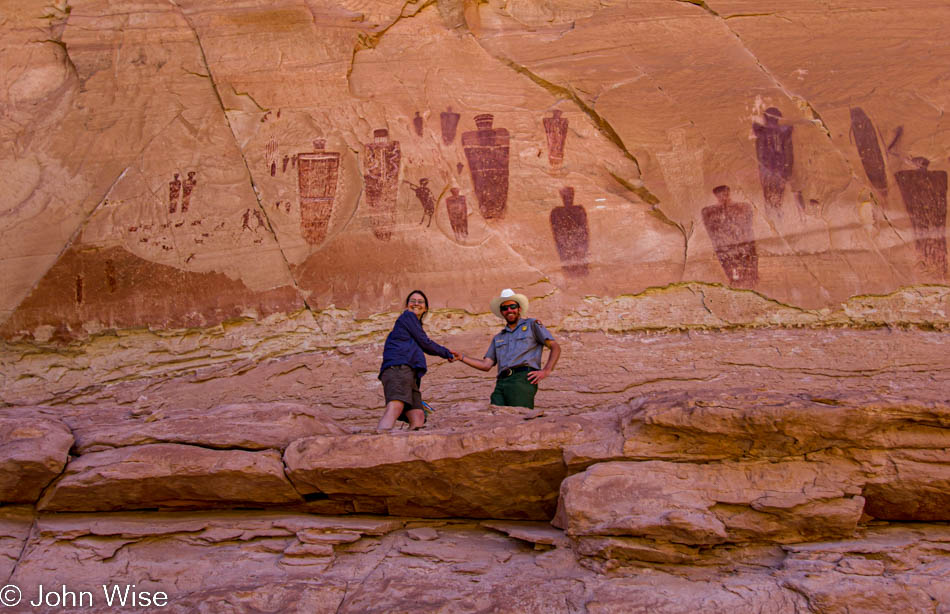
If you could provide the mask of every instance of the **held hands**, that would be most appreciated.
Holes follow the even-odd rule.
[[[448,359],[450,363],[451,362],[454,362],[458,360],[462,360],[463,354],[450,349],[450,353],[451,351],[452,357]]]

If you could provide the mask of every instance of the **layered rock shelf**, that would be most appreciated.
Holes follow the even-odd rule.
[[[950,596],[950,408],[947,353],[931,351],[926,366],[895,346],[887,355],[894,369],[838,372],[833,347],[861,352],[870,361],[892,335],[904,348],[943,342],[943,334],[907,331],[755,331],[764,348],[781,339],[782,366],[742,365],[743,385],[730,375],[676,385],[676,362],[668,361],[666,380],[602,394],[598,408],[571,405],[563,389],[583,389],[587,373],[564,370],[541,392],[537,410],[497,407],[475,400],[450,401],[446,391],[476,385],[440,370],[431,376],[429,397],[437,409],[425,431],[374,433],[379,408],[332,408],[279,401],[232,404],[201,410],[115,401],[112,407],[73,397],[48,406],[0,408],[4,423],[42,414],[34,430],[6,428],[2,445],[16,482],[4,489],[2,559],[7,581],[23,588],[51,582],[48,574],[87,591],[120,579],[144,591],[168,593],[171,611],[278,608],[282,611],[349,612],[399,611],[622,612],[633,603],[658,611],[880,612],[941,611]],[[711,339],[723,350],[714,360],[738,370],[745,332],[645,336],[655,361]],[[225,381],[235,395],[249,394],[272,367],[263,363]],[[173,378],[110,385],[112,399],[120,399],[122,386],[170,387]],[[809,352],[823,343],[825,362]]]

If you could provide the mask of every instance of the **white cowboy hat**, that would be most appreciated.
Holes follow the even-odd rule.
[[[493,298],[490,303],[490,309],[495,315],[503,319],[505,319],[500,310],[501,303],[512,300],[517,302],[520,307],[521,316],[525,316],[528,309],[529,302],[527,297],[521,294],[518,294],[509,288],[502,290],[500,296]]]

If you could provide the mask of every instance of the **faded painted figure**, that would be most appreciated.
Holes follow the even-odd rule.
[[[457,128],[460,118],[460,114],[452,111],[451,106],[445,111],[441,112],[440,117],[440,121],[442,138],[444,145],[451,145],[456,136]]]
[[[436,206],[436,201],[430,189],[428,187],[429,178],[421,178],[418,186],[409,181],[405,181],[415,193],[423,209],[423,214],[419,224],[424,223],[427,215],[429,219],[427,227],[431,226],[432,219]]]
[[[851,132],[865,172],[871,185],[883,195],[887,196],[887,179],[884,159],[878,141],[878,137],[873,124],[867,114],[860,108],[852,108],[850,112],[851,118]]]
[[[774,210],[780,210],[787,181],[791,178],[794,161],[792,139],[793,126],[785,126],[778,124],[782,114],[778,108],[770,107],[764,113],[765,124],[754,123],[753,128],[756,138],[756,154],[758,159],[760,179],[765,200]]]
[[[420,114],[417,110],[413,119],[413,124],[415,131],[418,136],[423,136],[424,126],[424,119],[420,115]]]
[[[574,187],[564,187],[559,191],[563,205],[552,210],[550,214],[550,222],[557,250],[565,272],[570,275],[579,276],[588,275],[588,267],[587,258],[589,246],[589,229],[586,211],[582,206],[574,204]]]
[[[461,241],[468,237],[468,226],[467,221],[468,213],[466,201],[466,197],[459,194],[459,188],[454,187],[450,189],[451,194],[446,200],[448,214],[451,226],[457,241]]]
[[[197,183],[196,175],[196,171],[189,171],[186,178],[183,183],[182,194],[181,212],[184,213],[188,211],[192,193]]]
[[[255,231],[258,229],[268,229],[264,215],[260,210],[254,209],[246,209],[242,215],[242,231],[245,230]]]
[[[179,173],[175,173],[173,180],[169,182],[169,213],[175,213],[178,205],[180,192],[182,187],[182,183],[179,178]]]
[[[549,164],[556,169],[562,165],[564,157],[564,147],[566,139],[568,126],[568,120],[562,117],[562,112],[554,109],[552,117],[547,117],[542,120],[544,126],[548,148],[548,154]]]
[[[896,180],[911,220],[915,236],[915,245],[924,268],[930,272],[945,277],[947,270],[947,258],[946,227],[948,176],[946,171],[928,171],[930,161],[924,157],[916,157],[911,160],[917,168],[913,170],[898,171],[895,175]]]
[[[462,138],[463,147],[469,166],[480,213],[486,219],[503,219],[506,210],[509,179],[509,147],[510,137],[506,128],[492,128],[493,114],[482,114],[475,117],[477,130],[463,133]]]
[[[277,161],[279,156],[278,151],[279,143],[273,136],[267,143],[265,147],[265,160],[269,167],[269,172],[272,177],[276,175]]]
[[[374,133],[374,141],[364,146],[362,160],[367,203],[369,207],[371,223],[374,235],[379,239],[385,241],[390,240],[395,226],[396,206],[401,155],[399,141],[390,141],[387,129],[376,129]]]
[[[325,151],[325,139],[317,139],[313,141],[314,151],[297,155],[298,165],[298,183],[301,217],[300,221],[301,233],[305,240],[312,245],[319,244],[325,239],[333,210],[340,163],[340,153]],[[285,167],[288,159],[285,155]]]
[[[735,203],[730,199],[730,187],[723,185],[714,188],[713,192],[719,203],[706,207],[702,210],[703,221],[714,247],[715,252],[731,285],[736,287],[753,288],[758,282],[758,257],[752,228],[753,214],[752,206],[747,203]]]

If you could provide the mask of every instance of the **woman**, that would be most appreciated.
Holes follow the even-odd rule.
[[[419,387],[420,381],[427,369],[424,353],[453,360],[454,352],[429,339],[422,327],[421,321],[428,309],[428,299],[422,291],[414,290],[406,297],[406,310],[400,315],[385,342],[379,378],[383,383],[386,407],[377,427],[377,431],[391,430],[397,419],[408,422],[412,429],[421,429],[425,422],[425,414]]]

